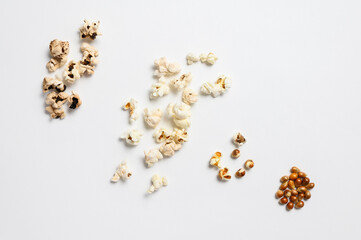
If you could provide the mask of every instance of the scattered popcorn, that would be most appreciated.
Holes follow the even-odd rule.
[[[246,172],[244,168],[240,168],[235,174],[236,177],[240,178],[244,176],[245,176]]]
[[[200,56],[200,60],[202,63],[206,63],[210,65],[213,65],[218,59],[218,57],[213,53],[206,54],[202,53]]]
[[[161,120],[162,114],[162,110],[158,108],[158,109],[152,111],[147,108],[145,108],[144,111],[144,120],[147,124],[150,127],[154,128],[158,125]]]
[[[173,118],[175,125],[183,129],[187,129],[190,125],[190,118],[191,114],[190,110],[190,106],[184,103],[180,103],[174,104],[172,103],[168,105],[167,110],[168,115]]]
[[[180,144],[181,144],[188,141],[188,134],[186,130],[182,129],[174,128],[173,132],[171,136],[171,137],[174,141],[175,143]]]
[[[98,61],[96,57],[98,56],[98,50],[94,47],[87,43],[82,43],[81,47],[81,51],[83,54],[82,62],[81,60],[79,63],[79,69],[80,75],[86,74],[91,75],[94,73],[94,69],[96,64],[98,64]]]
[[[176,142],[173,140],[167,140],[160,148],[159,150],[164,156],[169,157],[173,156],[175,153],[175,151],[178,151],[181,147],[182,145],[178,143],[174,143]]]
[[[226,168],[223,168],[219,170],[218,177],[222,180],[230,180],[231,178],[231,176],[228,172],[228,168],[224,167]]]
[[[173,121],[176,126],[183,129],[186,129],[190,127],[191,121],[190,123],[190,118],[182,119],[173,118]]]
[[[131,177],[132,173],[129,169],[126,162],[122,162],[117,168],[111,179],[111,182],[115,183],[122,179],[123,181],[129,179]]]
[[[152,193],[155,191],[156,191],[162,187],[163,186],[167,186],[168,184],[168,182],[166,178],[164,177],[162,177],[157,174],[155,174],[154,176],[153,174],[152,180],[151,178],[152,184],[150,188],[149,188],[147,192],[151,194]]]
[[[57,92],[52,92],[48,94],[45,101],[47,105],[51,105],[52,108],[55,109],[61,108],[63,105],[68,99],[68,94],[64,92],[56,93]]]
[[[165,141],[171,138],[171,134],[170,131],[167,130],[163,128],[159,128],[161,129],[157,129],[153,134],[153,138],[154,137],[157,143],[160,143]]]
[[[185,73],[187,74],[183,74],[178,78],[176,78],[171,81],[171,85],[176,89],[178,90],[183,89],[190,84],[190,83],[192,79],[192,74],[190,73]]]
[[[201,59],[193,53],[189,53],[186,57],[187,61],[187,64],[190,65],[194,63],[199,61]]]
[[[53,108],[52,106],[48,106],[44,109],[51,115],[49,116],[53,119],[56,119],[61,118],[59,119],[64,119],[66,115],[63,108]]]
[[[72,109],[77,109],[82,103],[82,102],[78,94],[74,91],[72,91],[72,95],[70,95],[68,99],[69,103],[69,108]]]
[[[245,142],[246,144],[246,140],[243,135],[239,132],[237,133],[233,136],[233,140],[232,138],[234,144],[238,147],[242,146]]]
[[[136,101],[136,100],[132,98],[124,104],[123,107],[124,110],[129,110],[129,119],[130,123],[132,123],[136,121],[138,119],[139,115],[139,114],[136,109],[137,109],[138,105],[138,101]]]
[[[54,72],[57,69],[65,64],[67,60],[67,56],[69,52],[69,42],[65,41],[61,41],[57,39],[54,40],[49,43],[49,47],[50,53],[52,57],[46,66],[50,72]]]
[[[222,156],[221,152],[215,152],[217,153],[213,154],[212,158],[210,160],[210,165],[214,166],[218,168],[221,168],[220,163],[221,158]]]
[[[83,26],[79,29],[80,33],[80,37],[81,39],[90,38],[91,40],[95,40],[97,36],[102,35],[102,34],[98,32],[98,28],[100,23],[100,21],[94,22],[89,22],[88,20],[84,20],[84,22]]]
[[[179,64],[175,63],[168,63],[165,57],[163,57],[155,61],[154,64],[156,69],[154,72],[154,76],[160,77],[164,76],[168,76],[176,74],[180,72],[181,68]]]
[[[226,92],[226,90],[230,88],[231,86],[231,79],[228,77],[224,75],[221,75],[217,80],[215,84],[208,82],[202,84],[201,88],[201,92],[206,95],[211,95],[214,97],[216,97]]]
[[[163,159],[163,155],[162,154],[158,149],[155,148],[148,151],[149,152],[144,151],[145,157],[145,161],[148,167],[150,167],[152,166],[161,159]]]
[[[49,77],[45,77],[43,80],[43,92],[47,92],[51,90],[56,90],[58,92],[62,92],[66,90],[66,86],[60,79],[56,78],[56,79]]]
[[[160,78],[157,83],[152,84],[151,89],[150,95],[150,99],[152,99],[164,96],[168,94],[170,90],[168,85],[168,81],[163,77],[160,77]]]
[[[71,84],[73,84],[76,80],[80,79],[81,76],[79,66],[80,65],[79,62],[74,62],[72,59],[68,64],[64,72],[64,75],[65,81]]]
[[[193,90],[189,88],[185,88],[182,95],[182,99],[184,103],[189,104],[187,105],[194,104],[196,101],[197,103],[198,97],[198,93]]]
[[[140,130],[136,129],[130,129],[123,133],[120,138],[123,139],[125,139],[126,143],[130,144],[131,145],[137,145],[140,141],[143,134]]]

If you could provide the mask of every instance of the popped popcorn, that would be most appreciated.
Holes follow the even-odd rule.
[[[72,95],[70,95],[68,99],[69,103],[69,108],[72,109],[77,109],[82,103],[82,102],[78,94],[74,91],[72,91]]]
[[[218,175],[218,177],[222,180],[229,180],[231,179],[231,175],[227,172],[229,171],[227,167],[220,169]]]
[[[190,73],[185,73],[187,74],[182,74],[179,78],[175,78],[171,80],[171,84],[175,89],[179,90],[183,89],[190,84],[190,83],[192,79],[192,74]]]
[[[47,105],[51,105],[53,107],[51,108],[57,109],[62,107],[64,103],[68,100],[68,94],[64,92],[56,93],[57,92],[52,92],[48,94],[45,101]]]
[[[150,110],[147,108],[145,108],[144,111],[144,120],[147,124],[150,127],[154,128],[158,125],[161,120],[162,114],[162,110],[158,108],[159,109],[154,110]]]
[[[47,64],[46,66],[49,72],[53,72],[62,66],[67,62],[67,58],[57,59],[59,58],[51,58]]]
[[[125,161],[121,163],[117,168],[111,179],[111,182],[115,183],[122,179],[123,181],[128,179],[132,176],[132,172],[130,171],[126,162]]]
[[[94,47],[87,43],[82,43],[81,48],[81,52],[83,53],[83,57],[81,61],[79,63],[79,69],[80,75],[87,74],[92,75],[94,72],[95,65],[98,64],[98,61],[96,57],[98,56],[98,50]]]
[[[55,108],[50,105],[51,106],[48,106],[44,109],[51,115],[49,116],[53,119],[57,119],[59,118],[61,119],[65,118],[66,115],[63,108]]]
[[[206,95],[211,95],[214,97],[216,97],[226,92],[231,86],[231,79],[228,77],[224,75],[220,75],[215,84],[208,82],[202,84],[201,88],[201,92]]]
[[[143,134],[140,130],[136,129],[128,129],[127,131],[122,134],[120,138],[123,139],[125,139],[126,143],[130,144],[131,145],[135,145],[139,144],[140,141]]]
[[[173,156],[175,153],[175,151],[178,151],[181,147],[182,145],[178,143],[174,143],[176,142],[173,140],[167,140],[160,148],[159,150],[164,156],[169,157]]]
[[[182,95],[182,99],[184,103],[189,104],[187,105],[193,104],[198,101],[198,93],[193,90],[189,88],[185,88]]]
[[[51,41],[49,45],[50,54],[52,57],[48,63],[46,65],[49,71],[52,72],[54,71],[65,64],[67,60],[67,56],[69,52],[69,42],[65,41],[61,41],[57,39]]]
[[[210,65],[213,65],[218,59],[218,57],[213,53],[211,52],[207,54],[202,53],[200,56],[200,60],[202,63],[206,63]]]
[[[180,103],[174,104],[172,103],[168,105],[167,110],[169,116],[172,117],[175,124],[177,126],[183,129],[187,129],[190,125],[190,118],[191,114],[190,110],[190,106],[184,103]]]
[[[167,186],[168,184],[168,182],[166,178],[164,177],[162,177],[157,174],[153,175],[151,179],[152,183],[151,187],[149,188],[147,192],[150,194],[164,186]]]
[[[43,92],[47,92],[51,90],[56,90],[58,92],[62,92],[66,90],[66,86],[57,76],[56,79],[49,77],[45,77],[43,80]]]
[[[154,63],[156,69],[154,72],[154,76],[160,77],[164,76],[168,76],[176,74],[180,72],[181,68],[179,64],[177,63],[169,63],[165,57],[162,57],[162,58],[155,60]]]
[[[73,84],[76,80],[80,79],[81,76],[79,68],[79,62],[74,62],[72,59],[68,64],[64,72],[64,75],[65,81],[71,84]]]
[[[160,77],[157,83],[152,84],[151,89],[150,95],[150,99],[152,99],[164,96],[168,94],[170,90],[169,85],[168,87],[168,82],[164,77]]]
[[[216,154],[215,152],[210,160],[210,165],[217,167],[217,168],[221,168],[220,163],[221,158],[222,156],[221,152],[216,152]]]
[[[154,137],[157,143],[160,143],[165,141],[171,138],[171,134],[170,131],[169,131],[164,128],[159,128],[161,129],[157,129],[153,134],[153,138]]]
[[[193,53],[190,53],[186,56],[187,64],[190,65],[194,63],[199,61],[201,59]]]
[[[232,138],[234,144],[238,147],[242,146],[245,142],[246,144],[246,140],[243,135],[239,132],[237,133],[233,136],[233,140]]]
[[[188,134],[186,130],[185,129],[181,129],[175,128],[174,129],[172,134],[171,137],[174,141],[175,143],[180,144],[181,144],[188,141]]]
[[[162,154],[158,149],[155,148],[148,151],[149,152],[144,151],[145,158],[145,162],[149,168],[150,167],[152,166],[161,159],[163,159],[163,155]]]
[[[79,29],[80,33],[80,37],[81,39],[90,38],[91,40],[95,40],[97,36],[102,35],[98,30],[100,22],[101,21],[93,22],[89,22],[88,20],[84,20],[84,22],[83,26]]]
[[[191,121],[190,123],[190,118],[182,119],[173,118],[173,121],[176,126],[183,129],[186,129],[190,127]]]
[[[123,107],[124,110],[129,110],[129,119],[130,123],[132,123],[136,121],[138,119],[139,115],[138,110],[137,112],[138,103],[139,102],[132,98],[124,104]]]

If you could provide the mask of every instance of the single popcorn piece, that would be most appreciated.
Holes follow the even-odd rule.
[[[69,96],[68,100],[69,104],[69,108],[72,109],[77,109],[82,103],[82,102],[79,95],[74,91],[72,91],[72,95]]]
[[[186,56],[187,64],[190,65],[194,63],[199,61],[201,59],[193,53],[190,53]]]
[[[165,141],[171,138],[171,132],[167,130],[164,128],[159,128],[161,129],[157,129],[153,134],[153,138],[154,137],[157,143],[160,143]]]
[[[61,108],[66,101],[68,101],[68,94],[64,92],[56,93],[57,92],[52,92],[48,94],[45,101],[47,105],[51,105],[52,108],[55,109]]]
[[[143,134],[140,130],[136,129],[128,129],[127,131],[122,134],[120,138],[123,139],[125,139],[126,143],[130,144],[131,145],[135,145],[139,144],[140,141]]]
[[[50,105],[51,106],[48,106],[44,109],[51,115],[49,116],[53,119],[64,119],[66,115],[63,108],[54,108]]]
[[[244,168],[240,168],[235,174],[236,177],[240,178],[244,176],[245,176],[246,172]]]
[[[174,128],[173,132],[171,136],[171,137],[174,141],[175,143],[179,144],[183,144],[183,143],[188,141],[188,132],[184,129],[182,129]]]
[[[81,52],[83,53],[83,57],[81,61],[79,63],[79,69],[80,75],[86,74],[90,75],[94,74],[95,65],[98,64],[98,61],[96,57],[98,56],[98,50],[94,47],[87,43],[82,43],[81,48]]]
[[[151,178],[152,184],[150,188],[149,188],[147,192],[150,194],[164,186],[167,186],[168,184],[168,182],[166,178],[164,177],[162,177],[157,174],[155,174],[154,176],[153,174],[152,180]]]
[[[149,168],[150,167],[151,167],[161,159],[163,159],[163,155],[162,154],[158,149],[155,148],[148,151],[149,152],[144,151],[145,158],[145,162]]]
[[[218,57],[213,53],[211,52],[207,54],[202,53],[200,56],[200,61],[203,63],[207,63],[209,65],[213,65],[218,59]]]
[[[51,90],[54,90],[58,92],[64,92],[66,89],[66,85],[57,77],[56,79],[49,77],[45,77],[43,80],[43,92],[47,92]]]
[[[206,95],[211,95],[214,97],[216,97],[226,92],[231,86],[231,79],[228,77],[224,75],[221,75],[217,80],[215,84],[208,82],[202,84],[201,88],[201,92]]]
[[[122,179],[123,181],[128,179],[132,176],[132,172],[130,171],[126,162],[125,161],[121,163],[117,168],[111,179],[111,182],[115,183]]]
[[[94,22],[89,22],[88,20],[84,20],[84,22],[83,26],[79,29],[80,33],[80,38],[83,39],[88,38],[92,40],[95,40],[97,36],[102,35],[98,30],[100,23],[100,21]]]
[[[69,51],[69,42],[65,41],[61,41],[57,39],[56,39],[52,41],[51,41],[49,45],[50,54],[52,57],[46,66],[50,72],[54,72],[57,69],[65,64],[67,60],[67,58]]]
[[[167,95],[169,93],[170,89],[168,85],[168,81],[163,77],[160,77],[160,78],[157,83],[152,84],[151,89],[150,95],[150,99],[153,99]]]
[[[185,73],[187,74],[183,74],[178,78],[174,78],[176,79],[171,80],[171,84],[173,87],[174,88],[178,90],[184,89],[185,87],[189,85],[192,79],[192,74],[190,73]]]
[[[158,108],[159,109],[154,110],[150,110],[147,108],[145,108],[144,111],[144,120],[147,124],[150,127],[154,128],[158,125],[161,120],[162,116],[162,110]]]
[[[193,90],[189,88],[185,88],[183,92],[182,97],[183,102],[189,105],[193,104],[198,101],[198,93]]]
[[[72,59],[67,66],[64,72],[64,75],[65,81],[71,84],[73,84],[76,80],[80,79],[81,76],[79,68],[79,62],[74,62]]]
[[[239,132],[235,134],[232,139],[234,144],[238,147],[242,146],[245,142],[246,144],[246,140],[243,135]]]
[[[220,169],[218,175],[218,177],[222,180],[229,180],[231,179],[231,175],[227,172],[229,171],[228,168],[225,167],[225,168]]]
[[[212,158],[210,160],[210,165],[214,166],[218,168],[221,168],[220,163],[221,158],[222,156],[221,152],[215,152],[217,153],[213,154]]]
[[[154,76],[160,77],[164,76],[168,76],[176,74],[180,72],[181,68],[179,64],[177,63],[169,63],[165,57],[163,57],[159,59],[154,61],[154,64],[156,69],[154,72]]]
[[[124,110],[129,110],[129,119],[130,123],[132,123],[136,121],[138,119],[139,115],[138,110],[137,112],[138,105],[138,101],[136,101],[136,100],[132,98],[124,104],[123,107]]]
[[[172,103],[168,105],[167,110],[168,115],[173,118],[173,121],[176,126],[182,129],[187,129],[190,125],[190,118],[191,114],[190,109],[191,107],[188,105],[184,103],[180,103],[174,104]]]
[[[178,151],[181,147],[182,145],[178,143],[174,143],[176,142],[173,140],[167,140],[160,148],[159,150],[164,156],[169,157],[173,156],[175,153],[175,151]]]

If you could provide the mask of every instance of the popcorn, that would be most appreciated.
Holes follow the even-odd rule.
[[[144,151],[145,159],[145,161],[148,167],[150,167],[152,166],[161,159],[163,159],[163,155],[162,154],[158,149],[155,148],[148,151],[149,152]]]
[[[102,35],[99,31],[98,33],[98,29],[100,22],[101,21],[93,22],[89,22],[88,20],[84,20],[84,22],[83,26],[79,29],[80,33],[80,37],[81,39],[90,38],[91,40],[95,40],[97,36]]]
[[[185,88],[183,92],[182,97],[183,102],[189,105],[194,103],[198,101],[198,93],[193,90],[189,88]]]
[[[67,56],[69,52],[69,42],[65,41],[61,41],[57,39],[51,41],[49,45],[50,54],[52,57],[48,63],[46,65],[49,71],[52,72],[54,71],[65,64],[67,60]]]
[[[151,89],[152,87],[150,94],[150,99],[152,99],[164,96],[168,94],[170,90],[168,84],[167,80],[163,77],[160,77],[160,78],[157,83],[153,84],[152,83]]]
[[[172,103],[168,105],[167,109],[168,115],[172,117],[175,124],[177,126],[183,129],[187,129],[190,125],[190,118],[191,114],[190,110],[190,106],[184,103],[180,103],[174,104]]]
[[[136,129],[128,129],[127,131],[122,134],[120,138],[123,139],[125,139],[126,143],[130,144],[131,145],[135,145],[139,144],[140,141],[143,134],[140,130]]]
[[[43,80],[43,92],[47,92],[51,90],[56,90],[58,92],[62,92],[66,90],[66,85],[59,79],[58,78],[54,79],[50,77],[45,77]]]
[[[239,132],[237,133],[233,136],[233,140],[232,138],[234,144],[238,147],[242,146],[245,142],[246,144],[246,140],[243,135]]]
[[[231,178],[231,176],[228,172],[228,168],[224,167],[226,168],[223,168],[219,170],[218,177],[222,180],[230,180]]]
[[[82,43],[81,47],[81,51],[83,54],[82,62],[81,60],[79,63],[79,69],[80,75],[87,74],[92,75],[94,72],[95,65],[98,64],[98,60],[96,58],[98,55],[98,50],[94,47],[87,43]]]
[[[192,79],[192,74],[190,73],[186,73],[188,74],[183,74],[178,78],[176,78],[171,81],[171,85],[176,89],[179,90],[184,88],[189,85]]]
[[[159,59],[154,61],[154,64],[156,69],[154,72],[154,76],[160,77],[164,76],[168,76],[176,74],[180,72],[181,68],[179,64],[175,63],[168,63],[165,57],[163,57]]]
[[[72,59],[67,66],[66,70],[64,71],[64,75],[65,81],[71,84],[73,84],[76,80],[80,79],[81,76],[79,66],[80,65],[79,62],[74,62]]]
[[[111,179],[111,182],[115,183],[122,179],[123,181],[128,179],[132,176],[132,172],[130,171],[126,162],[122,162],[117,168]]]
[[[130,123],[131,123],[135,122],[138,118],[139,117],[139,113],[136,110],[138,106],[138,101],[134,100],[136,99],[131,98],[130,100],[123,105],[123,109],[125,110],[129,110]]]
[[[72,95],[70,95],[68,99],[69,103],[69,108],[72,109],[77,109],[82,103],[82,102],[78,94],[74,91],[72,91]]]
[[[224,75],[221,75],[217,80],[215,84],[208,82],[204,83],[201,87],[201,92],[206,95],[211,95],[214,97],[216,97],[226,92],[226,90],[230,88],[231,86],[231,79],[228,77]]]
[[[47,105],[51,105],[52,108],[55,109],[61,108],[63,105],[68,99],[68,94],[64,92],[56,93],[57,92],[52,92],[48,94],[45,101]]]
[[[150,188],[149,188],[147,192],[150,194],[164,186],[167,186],[168,184],[168,182],[166,178],[164,177],[162,177],[157,174],[155,174],[154,176],[153,174],[152,180],[151,178],[152,184]]]
[[[163,128],[159,128],[161,129],[157,129],[153,134],[153,138],[154,137],[157,143],[160,143],[165,141],[171,138],[171,133],[167,130]]]
[[[187,64],[190,65],[194,63],[199,61],[201,59],[193,53],[190,53],[186,56]]]
[[[51,106],[48,106],[44,109],[51,115],[49,116],[53,119],[57,119],[59,118],[61,119],[65,118],[66,115],[63,108],[55,108],[50,105]]]
[[[210,165],[214,166],[218,168],[221,168],[220,163],[221,158],[222,156],[221,152],[215,152],[217,153],[213,154],[212,158],[210,160]]]
[[[183,119],[179,119],[173,118],[173,121],[177,127],[184,129],[186,129],[190,127],[191,121],[190,123],[190,118]]]
[[[174,140],[175,143],[180,144],[181,144],[188,141],[188,134],[186,130],[182,129],[174,128],[173,132],[171,136],[172,140]]]
[[[238,170],[237,171],[235,174],[236,177],[240,178],[244,176],[245,176],[246,172],[244,168],[241,168]]]
[[[150,127],[154,128],[158,125],[161,120],[162,114],[162,110],[158,108],[158,109],[152,111],[147,108],[145,108],[144,111],[144,120],[147,124]]]
[[[202,63],[206,63],[210,65],[213,65],[218,59],[218,58],[214,53],[210,52],[211,53],[207,54],[202,53],[200,56],[200,60]]]
[[[167,140],[160,148],[159,150],[164,156],[169,157],[173,156],[175,153],[175,151],[178,151],[181,147],[182,145],[178,143],[174,143],[176,142],[173,140]]]

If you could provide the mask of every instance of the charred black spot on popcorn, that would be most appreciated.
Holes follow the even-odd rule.
[[[72,63],[73,64],[69,65],[68,71],[72,71],[74,69],[74,65],[76,64]]]
[[[72,98],[72,104],[68,107],[71,109],[75,109],[76,108],[78,103],[78,99],[75,97]]]
[[[71,78],[74,78],[74,75],[72,74],[67,75]]]
[[[86,38],[86,35],[84,34],[81,35],[82,38]]]
[[[92,40],[96,39],[97,33],[93,33],[90,37]]]
[[[57,96],[55,101],[58,102],[64,100],[59,96]]]

